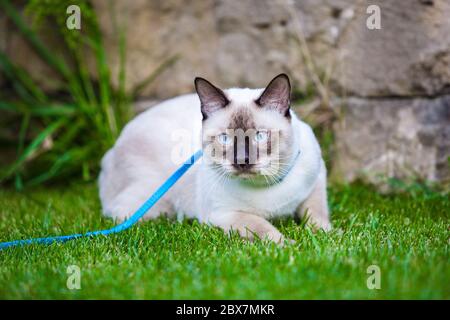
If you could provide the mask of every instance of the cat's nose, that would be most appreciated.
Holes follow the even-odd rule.
[[[250,168],[251,168],[252,165],[247,163],[243,163],[245,164],[237,164],[236,166],[241,170],[246,170]]]
[[[235,168],[240,171],[248,171],[252,168],[253,164],[249,163],[249,159],[247,156],[245,159],[245,162],[237,162],[233,163],[234,168]]]

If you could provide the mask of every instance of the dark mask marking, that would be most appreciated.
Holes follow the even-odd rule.
[[[234,112],[234,113],[231,117],[230,123],[229,124],[229,128],[234,130],[241,129],[245,132],[250,129],[255,129],[255,124],[253,120],[253,118],[249,110],[245,109],[246,108],[242,108]]]

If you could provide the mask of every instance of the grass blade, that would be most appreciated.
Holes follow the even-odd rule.
[[[23,152],[19,157],[17,161],[16,160],[2,177],[0,177],[0,183],[4,180],[17,172],[22,166],[26,161],[30,155],[37,151],[37,150],[46,138],[50,136],[54,133],[66,123],[67,119],[64,118],[54,122],[37,135],[37,136]]]
[[[179,58],[181,56],[177,55],[174,55],[163,62],[148,76],[141,82],[137,85],[133,91],[131,96],[132,98],[136,98],[141,92],[144,89],[155,80],[158,75],[167,68],[174,64]]]

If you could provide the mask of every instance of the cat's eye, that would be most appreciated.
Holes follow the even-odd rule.
[[[267,140],[268,136],[268,132],[266,131],[257,131],[254,138],[255,140],[255,141],[259,142],[263,142]]]
[[[230,143],[231,141],[231,139],[228,134],[224,133],[223,133],[217,136],[217,138],[218,142],[224,145],[226,145]]]

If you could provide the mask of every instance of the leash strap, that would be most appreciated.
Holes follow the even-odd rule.
[[[91,237],[101,235],[107,235],[123,231],[131,227],[138,222],[139,219],[144,216],[147,211],[178,181],[193,165],[202,155],[202,150],[200,150],[195,153],[168,178],[144,203],[130,218],[120,224],[117,225],[110,229],[93,231],[82,234],[74,234],[70,235],[49,237],[26,239],[0,243],[0,250],[15,246],[20,246],[38,243],[39,244],[50,244],[56,242],[63,242],[84,237]]]

